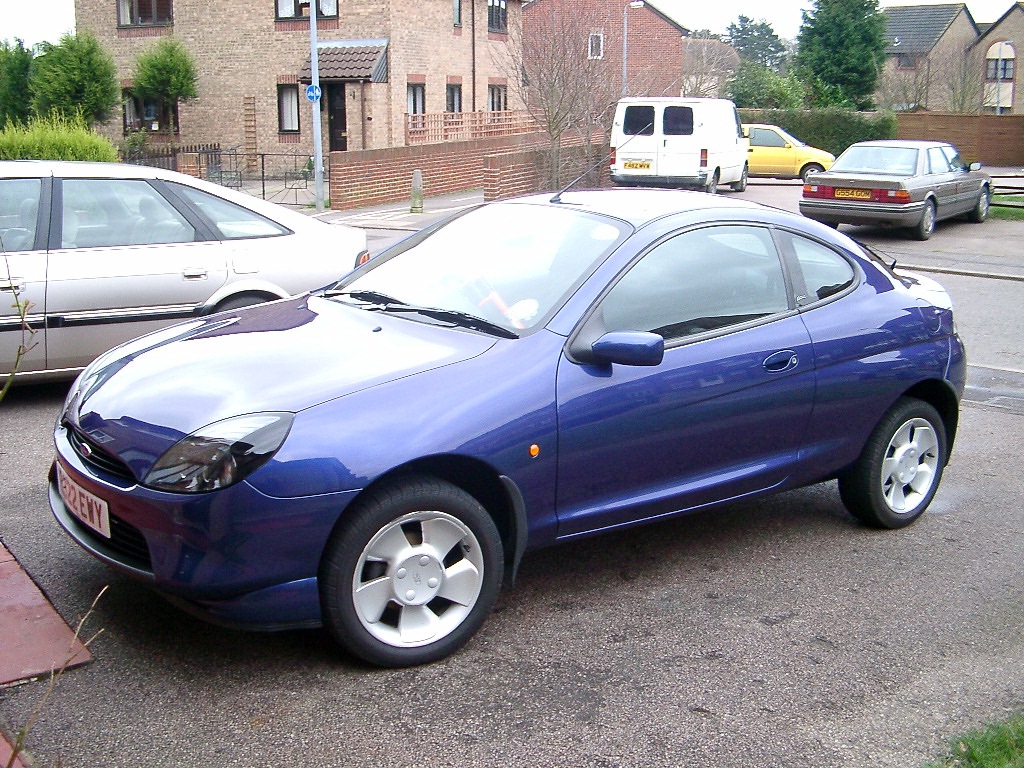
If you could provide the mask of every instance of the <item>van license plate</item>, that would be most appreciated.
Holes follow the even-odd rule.
[[[625,161],[623,164],[624,169],[631,170],[648,170],[652,167],[649,161]]]

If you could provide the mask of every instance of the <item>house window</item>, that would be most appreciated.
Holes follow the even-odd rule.
[[[124,133],[141,130],[152,132],[166,130],[172,121],[176,135],[180,131],[178,118],[177,103],[171,109],[163,108],[156,100],[142,100],[125,91],[124,98]]]
[[[453,26],[457,27],[462,26],[462,0],[453,0]]]
[[[172,23],[172,15],[173,0],[118,0],[118,25],[123,26],[136,26],[168,24]]]
[[[285,133],[292,132],[299,132],[300,128],[299,115],[299,88],[297,84],[278,85],[278,106],[279,132]]]
[[[1014,66],[1015,60],[1012,58],[996,59],[990,58],[987,61],[987,68],[986,77],[990,80],[1012,80],[1014,77]]]
[[[593,60],[598,59],[603,59],[603,33],[592,33],[589,35],[588,52],[588,58]]]
[[[488,31],[493,32],[507,32],[507,0],[488,0]]]
[[[276,0],[277,19],[308,18],[310,14],[310,0]],[[318,18],[323,17],[338,17],[338,0],[318,0],[317,9]]]
[[[916,56],[909,54],[898,54],[896,57],[896,64],[899,69],[915,69],[917,65]]]
[[[448,84],[446,90],[446,112],[451,113],[457,113],[462,112],[462,84]]]
[[[494,112],[501,112],[507,110],[507,87],[502,85],[488,85],[488,110]]]
[[[410,114],[421,114],[425,113],[425,85],[421,84],[408,84],[407,89],[407,112]]]

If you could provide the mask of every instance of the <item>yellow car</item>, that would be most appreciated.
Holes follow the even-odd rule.
[[[763,124],[743,124],[744,135],[749,137],[748,175],[752,177],[800,178],[806,181],[810,174],[824,171],[830,168],[836,158],[830,153],[810,146],[792,136],[778,126]]]

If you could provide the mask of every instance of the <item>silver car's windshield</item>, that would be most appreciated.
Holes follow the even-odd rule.
[[[583,213],[570,207],[518,204],[493,204],[471,210],[420,240],[413,239],[406,248],[398,247],[332,288],[331,295],[375,303],[409,314],[409,308],[419,307],[477,316],[516,333],[536,325],[560,304],[564,295],[629,234],[630,227],[622,221]]]
[[[863,146],[853,145],[843,152],[831,167],[831,172],[850,173],[867,173],[900,176],[912,176],[917,172],[918,149],[909,147],[896,147],[867,145]]]

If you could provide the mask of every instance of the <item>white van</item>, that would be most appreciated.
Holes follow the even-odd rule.
[[[741,191],[746,188],[748,140],[744,136],[734,102],[723,99],[659,97],[655,98],[631,97],[618,101],[611,133],[611,177],[614,184],[626,186],[659,186],[695,188],[714,193],[720,184],[730,184],[733,190]]]

